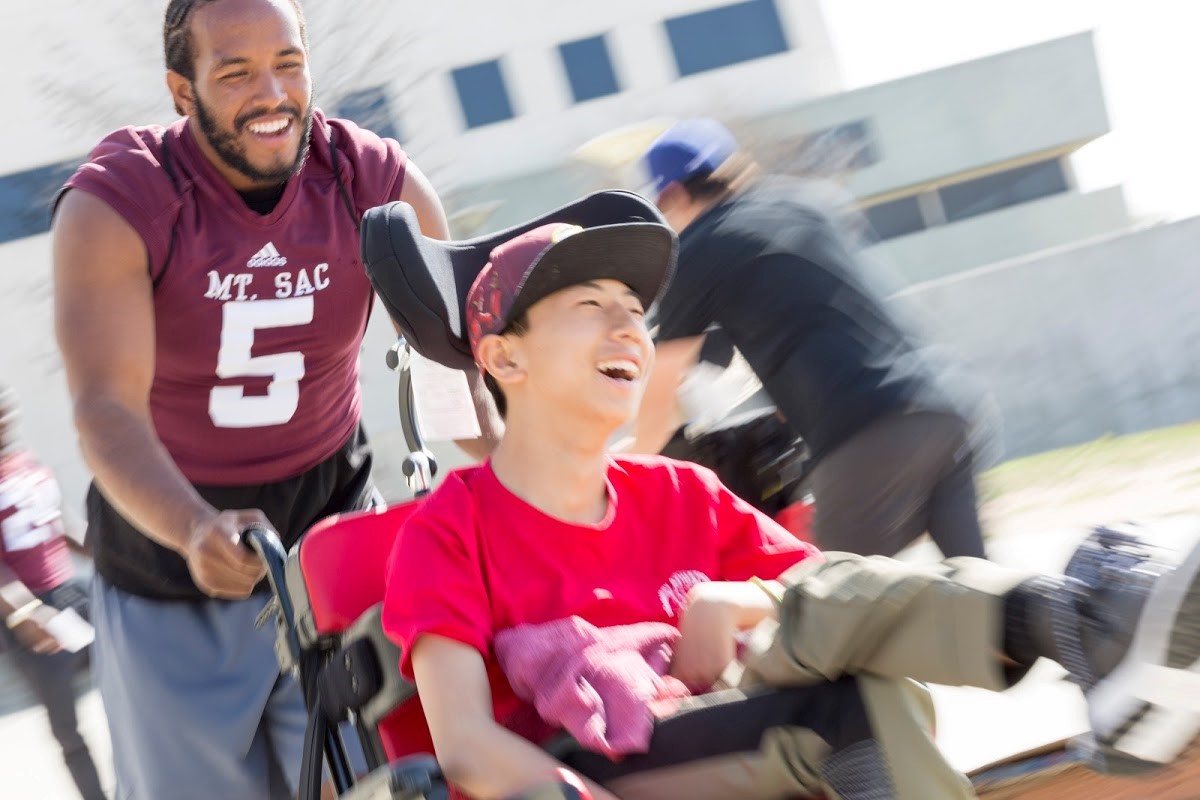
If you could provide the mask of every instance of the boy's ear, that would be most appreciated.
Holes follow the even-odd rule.
[[[501,385],[517,382],[523,378],[524,370],[519,364],[511,342],[505,336],[490,334],[481,339],[477,347],[477,359],[482,367]]]

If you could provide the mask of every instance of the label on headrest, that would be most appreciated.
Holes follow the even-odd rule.
[[[416,417],[422,439],[426,442],[473,439],[482,435],[466,374],[460,370],[447,367],[423,357],[413,351],[411,355],[410,366]]]

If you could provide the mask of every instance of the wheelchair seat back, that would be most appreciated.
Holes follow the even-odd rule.
[[[345,513],[327,518],[318,523],[306,534],[299,547],[299,570],[310,611],[316,636],[335,636],[346,630],[366,611],[383,600],[389,557],[397,536],[404,523],[420,505],[420,501],[411,501],[383,508]]]

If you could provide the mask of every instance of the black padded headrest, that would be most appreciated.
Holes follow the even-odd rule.
[[[588,227],[641,221],[667,224],[653,203],[632,192],[611,190],[594,193],[549,212],[540,217],[503,230],[470,239],[455,241],[433,240],[421,234],[414,208],[400,200],[368,210],[363,218],[360,237],[361,255],[369,280],[392,318],[412,347],[424,357],[449,367],[466,370],[474,368],[463,311],[469,289],[497,245],[547,223],[562,222]]]

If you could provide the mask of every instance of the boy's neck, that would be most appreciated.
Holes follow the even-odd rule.
[[[539,425],[522,424],[521,420],[507,420],[504,434],[491,457],[491,467],[502,484],[521,499],[552,517],[576,524],[594,524],[602,521],[607,512],[608,439],[598,432],[586,432],[576,425],[573,431],[556,430],[556,426],[543,422]]]

